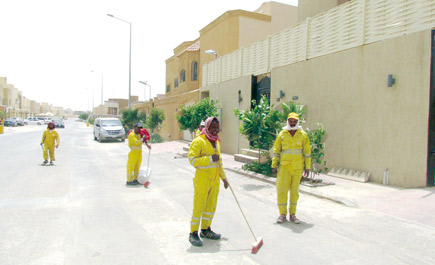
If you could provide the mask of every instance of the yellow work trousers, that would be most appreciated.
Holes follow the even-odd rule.
[[[206,229],[210,227],[213,219],[217,204],[220,183],[220,179],[216,173],[214,177],[206,173],[204,174],[197,174],[193,180],[194,188],[194,193],[193,210],[191,222],[191,233],[198,230],[200,224],[201,222],[201,229]]]
[[[277,199],[279,211],[281,215],[287,215],[287,210],[288,194],[290,189],[290,201],[289,214],[292,215],[296,214],[297,203],[299,196],[299,186],[303,171],[302,169],[291,169],[291,165],[280,165],[278,171],[276,183],[277,195]]]
[[[137,180],[139,173],[140,168],[142,161],[142,150],[131,150],[129,153],[128,157],[127,170],[127,181],[132,182],[130,181]]]
[[[43,144],[43,156],[44,160],[48,160],[48,154],[50,157],[50,161],[55,161],[55,146],[53,145]]]

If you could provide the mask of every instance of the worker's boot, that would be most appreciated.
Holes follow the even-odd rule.
[[[277,223],[282,223],[286,221],[286,215],[282,214],[277,218]]]
[[[194,246],[198,246],[198,247],[203,245],[203,243],[198,236],[198,232],[197,231],[193,231],[195,232],[189,234],[189,242]]]
[[[134,185],[132,186],[137,185],[137,182],[132,181],[128,181],[127,180],[126,185]]]
[[[212,231],[210,227],[207,229],[201,229],[200,237],[203,238],[207,238],[215,240],[217,240],[221,238],[221,235],[216,233]]]
[[[47,164],[48,162],[48,160],[44,160],[43,164]]]
[[[292,223],[296,224],[300,224],[300,220],[293,214],[294,215],[290,215],[289,219]]]

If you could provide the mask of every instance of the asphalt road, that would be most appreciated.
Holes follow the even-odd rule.
[[[433,264],[435,259],[435,232],[433,228],[372,210],[348,207],[307,195],[301,195],[298,207],[298,217],[304,222],[299,225],[289,223],[275,224],[277,214],[275,186],[227,171],[227,176],[255,233],[263,237],[264,245],[256,255],[250,254],[251,245],[254,241],[230,192],[221,186],[217,210],[212,226],[213,230],[224,235],[220,241],[205,240],[203,247],[192,247],[188,241],[193,190],[192,181],[194,171],[185,158],[177,155],[183,151],[168,143],[153,145],[151,160],[152,176],[150,188],[125,186],[128,143],[114,142],[99,143],[93,140],[91,128],[80,122],[66,121],[66,129],[58,129],[62,144],[56,151],[56,161],[54,166],[42,166],[42,152],[39,143],[45,126],[8,129],[0,138],[0,264],[106,264],[327,264]],[[144,148],[143,165],[147,160],[147,153]]]

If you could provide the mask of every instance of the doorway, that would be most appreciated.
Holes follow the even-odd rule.
[[[258,104],[259,103],[262,96],[265,96],[268,100],[269,106],[270,104],[270,100],[271,82],[270,73],[266,74],[264,74],[256,76],[252,76],[252,91],[251,98],[256,100],[256,104]],[[251,106],[251,108],[255,107],[256,106]]]
[[[430,99],[429,120],[429,124],[428,147],[428,151],[427,158],[428,156],[427,167],[427,186],[434,186],[435,172],[435,30],[432,30],[431,61],[431,74],[430,79],[431,77],[430,88]]]

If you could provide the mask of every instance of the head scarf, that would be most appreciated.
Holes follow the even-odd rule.
[[[301,129],[301,126],[299,124],[299,115],[296,113],[293,112],[289,114],[288,117],[286,126],[282,127],[282,129],[289,130],[289,131],[292,130],[296,130]],[[292,128],[288,120],[291,119],[289,118],[296,119],[298,120],[297,124],[293,127]]]
[[[220,139],[218,135],[215,136],[210,133],[209,129],[213,121],[215,120],[218,122],[219,128],[219,132],[220,130],[220,125],[219,120],[215,117],[208,117],[205,122],[205,126],[202,130],[200,134],[201,136],[203,133],[210,142],[216,142],[218,139],[220,142]]]
[[[55,124],[53,122],[49,122],[47,128],[52,129],[56,128],[55,127]],[[50,125],[53,125],[53,128],[50,128]]]

